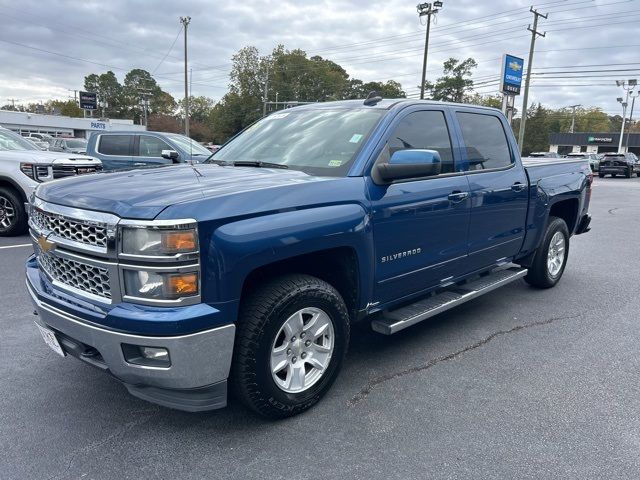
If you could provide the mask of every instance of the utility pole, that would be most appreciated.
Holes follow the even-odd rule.
[[[622,104],[623,108],[623,114],[621,130],[618,148],[618,152],[622,152],[623,140],[626,122],[626,110],[628,105],[629,93],[636,87],[637,83],[637,79],[629,79],[628,81],[622,80],[616,80],[616,85],[623,88],[626,92],[626,98],[618,97],[617,101]]]
[[[547,20],[549,14],[542,14],[530,6],[530,12],[534,14],[533,29],[530,24],[527,29],[532,33],[528,61],[523,98],[522,116],[520,124],[519,135],[518,141],[520,152],[522,155],[526,121],[528,97],[531,76],[532,64],[536,38],[538,36],[545,37],[547,32],[541,33],[537,31],[538,21],[539,16]]]
[[[263,117],[265,117],[267,113],[268,92],[269,78],[269,63],[270,59],[266,59],[266,76],[264,86],[263,107]]]
[[[427,59],[429,42],[430,30],[431,16],[437,13],[443,5],[443,1],[436,1],[432,3],[423,3],[417,5],[417,10],[420,18],[427,16],[426,30],[422,72],[421,83],[421,88],[420,99],[424,99],[424,96],[426,77]]]
[[[576,108],[583,106],[579,104],[578,105],[574,105],[567,107],[572,109],[572,120],[571,125],[569,131],[569,133],[574,133],[575,125],[575,120]]]
[[[187,41],[187,32],[191,17],[187,16],[185,17],[180,17],[180,20],[183,25],[184,31],[184,78],[185,100],[185,125],[184,123],[185,136],[189,137],[189,97],[188,74],[188,64]]]
[[[10,103],[11,101],[12,109],[13,110],[15,111],[15,102],[18,101],[19,101],[19,99],[9,98],[11,99],[7,99]]]
[[[633,117],[635,101],[638,96],[640,96],[640,89],[639,91],[634,93],[632,91],[630,94],[631,98],[632,96],[632,101],[630,114],[629,123],[627,130],[627,134],[625,144],[625,149],[628,153],[629,147],[629,139],[633,122]]]

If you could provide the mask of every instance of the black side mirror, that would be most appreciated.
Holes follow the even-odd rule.
[[[425,177],[439,175],[441,172],[442,164],[440,156],[438,152],[434,150],[420,149],[408,149],[396,151],[388,161],[376,164],[373,171],[373,178],[376,183],[390,183],[395,180]]]
[[[179,159],[179,155],[177,151],[173,150],[162,150],[161,153],[161,157],[167,159],[171,160],[175,163],[177,163]]]

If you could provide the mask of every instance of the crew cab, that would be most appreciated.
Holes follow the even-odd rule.
[[[73,155],[44,151],[27,139],[7,129],[0,127],[0,236],[14,236],[25,232],[27,228],[27,213],[24,206],[33,191],[38,184],[59,178],[100,171],[102,167],[100,160],[82,155]]]
[[[572,236],[588,231],[592,175],[585,160],[549,159],[523,163],[507,120],[498,110],[477,106],[408,100],[385,100],[375,96],[364,100],[319,103],[277,112],[248,127],[203,164],[121,172],[39,186],[32,199],[31,234],[36,252],[26,263],[27,287],[37,311],[35,321],[48,345],[61,355],[73,356],[118,378],[134,396],[165,406],[196,412],[226,406],[228,385],[245,405],[266,417],[279,418],[296,414],[314,405],[330,388],[344,360],[353,324],[364,321],[381,334],[390,335],[521,278],[537,288],[552,288],[563,276]]]
[[[201,163],[212,153],[196,141],[180,134],[148,131],[142,132],[113,131],[109,132],[94,133],[89,139],[86,149],[87,154],[101,160],[105,171],[109,171],[169,165],[188,162],[193,163]]]

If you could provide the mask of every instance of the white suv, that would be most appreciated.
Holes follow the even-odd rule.
[[[84,155],[71,155],[64,153],[42,151],[19,135],[0,126],[0,236],[9,236],[18,235],[27,230],[27,216],[24,205],[37,185],[41,182],[82,174],[102,171],[102,165],[100,160]]]

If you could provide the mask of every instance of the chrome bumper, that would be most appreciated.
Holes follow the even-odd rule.
[[[95,349],[100,354],[95,357],[75,355],[82,360],[104,370],[108,370],[113,376],[122,381],[132,394],[149,401],[173,408],[191,411],[207,410],[224,407],[226,403],[226,381],[230,370],[236,326],[232,324],[204,331],[180,336],[157,337],[126,334],[98,327],[40,300],[27,279],[27,287],[37,312],[36,322],[55,331],[62,336]],[[168,348],[171,364],[167,367],[156,367],[137,365],[126,362],[122,348],[123,344]]]

